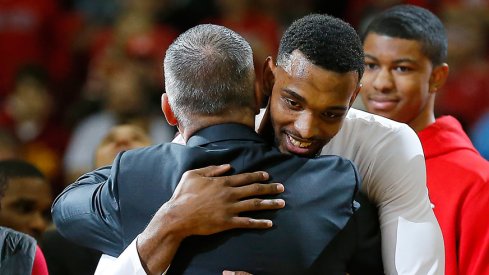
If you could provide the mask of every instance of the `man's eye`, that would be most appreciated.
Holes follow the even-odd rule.
[[[34,205],[33,203],[25,202],[19,202],[15,204],[14,207],[17,212],[23,214],[27,214],[33,211],[34,209]]]
[[[289,106],[294,107],[299,107],[299,103],[295,101],[288,98],[284,98],[284,100]]]
[[[328,112],[324,112],[326,113],[323,113],[323,116],[328,119],[338,119],[343,117],[345,115],[342,113]]]
[[[407,72],[411,71],[411,68],[404,66],[399,66],[395,67],[395,70],[399,72]]]
[[[367,63],[366,61],[365,66],[365,68],[368,70],[372,70],[377,68],[377,65],[373,63]]]

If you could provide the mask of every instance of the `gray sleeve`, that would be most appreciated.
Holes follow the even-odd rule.
[[[431,208],[426,183],[426,173],[424,156],[421,144],[417,136],[412,129],[405,125],[399,129],[399,131],[389,136],[371,152],[373,159],[370,167],[371,171],[370,177],[366,183],[366,189],[369,199],[378,206],[382,238],[382,252],[386,274],[444,274],[444,245],[440,227]]]

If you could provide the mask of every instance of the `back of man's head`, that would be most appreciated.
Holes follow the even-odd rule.
[[[430,11],[423,8],[411,5],[398,5],[386,10],[375,17],[371,23],[367,27],[362,35],[363,41],[369,33],[374,33],[402,39],[415,40],[421,43],[423,53],[429,58],[434,65],[440,65],[446,61],[448,44],[445,29],[439,18]]]
[[[361,80],[364,70],[364,58],[363,49],[360,38],[354,29],[347,23],[339,19],[328,15],[312,14],[294,21],[286,31],[281,39],[278,53],[277,62],[279,66],[284,66],[287,62],[291,53],[297,49],[304,54],[311,63],[324,69],[340,73],[357,71]]]
[[[164,62],[165,80],[165,87],[169,100],[170,105],[178,121],[185,126],[189,123],[191,117],[201,115],[208,116],[221,115],[230,110],[243,110],[243,108],[255,108],[253,55],[250,45],[239,35],[231,30],[224,27],[210,24],[203,24],[192,28],[180,35],[167,50]]]

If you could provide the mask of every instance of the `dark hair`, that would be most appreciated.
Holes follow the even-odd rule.
[[[30,177],[39,178],[45,179],[45,177],[41,171],[33,165],[23,160],[13,159],[5,160],[0,161],[0,177],[3,177],[7,181],[13,178],[26,178]]]
[[[421,43],[423,53],[429,58],[434,65],[439,65],[446,61],[447,53],[447,38],[444,26],[438,17],[428,10],[423,8],[411,5],[399,5],[386,10],[375,17],[367,27],[362,35],[362,42],[369,33],[375,33],[403,39],[415,40]]]
[[[315,14],[311,14],[295,21],[291,25],[285,32],[280,42],[277,60],[278,64],[284,62],[293,51],[298,50],[307,57],[310,62],[325,69],[340,73],[344,73],[353,71],[357,71],[360,80],[364,71],[364,58],[363,49],[360,38],[354,29],[347,23],[337,18],[327,15]]]
[[[14,159],[10,159],[6,160],[0,160],[0,202],[7,188],[8,182],[10,179],[23,178],[40,178],[45,179],[45,177],[40,170],[39,170],[34,166],[26,161]]]

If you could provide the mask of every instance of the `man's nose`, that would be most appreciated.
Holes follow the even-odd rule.
[[[391,91],[394,87],[394,82],[393,77],[389,69],[387,68],[381,68],[375,76],[373,82],[373,86],[375,90],[382,92],[387,92]]]
[[[319,128],[317,127],[317,123],[316,119],[313,114],[312,114],[308,112],[305,112],[299,116],[295,123],[295,130],[297,131],[301,138],[306,139],[310,139],[318,135],[319,131]]]
[[[43,213],[39,212],[36,212],[32,217],[32,219],[30,223],[31,230],[35,233],[38,234],[42,234],[46,229],[49,223],[49,221],[44,217]]]

